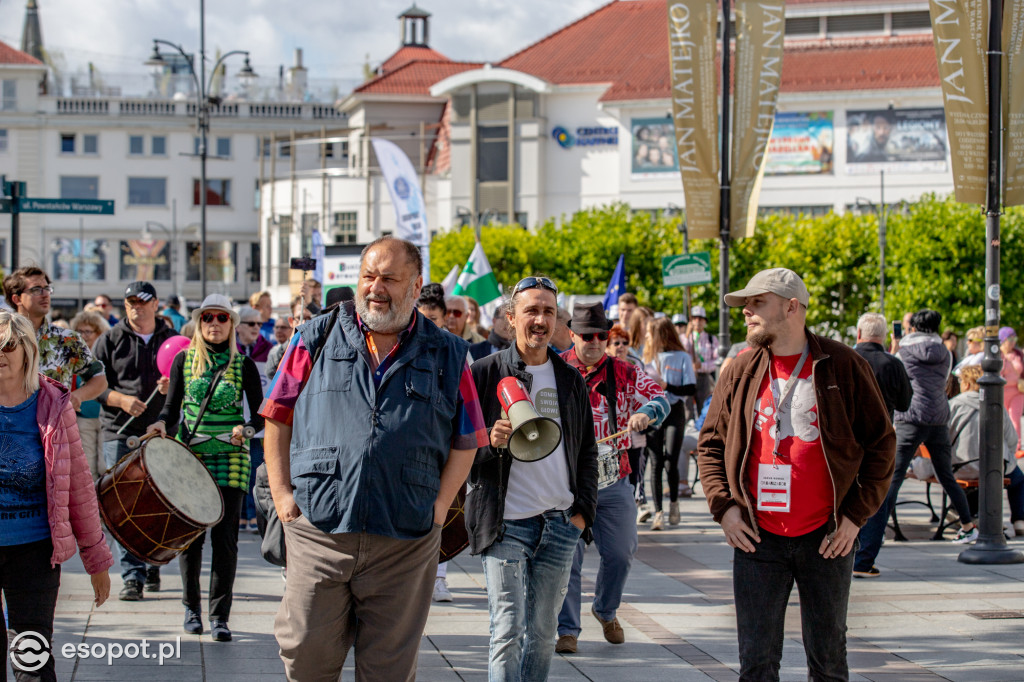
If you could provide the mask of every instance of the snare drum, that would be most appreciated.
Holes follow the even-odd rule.
[[[196,537],[221,520],[223,513],[223,500],[216,482],[204,464],[183,444],[168,438],[152,438],[127,455],[101,476],[96,485],[101,516],[113,537],[133,555],[151,564],[166,564],[187,548]]]
[[[608,444],[598,444],[598,490],[608,487],[618,481],[620,477],[620,452]]]

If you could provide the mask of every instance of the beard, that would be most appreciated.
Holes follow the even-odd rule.
[[[748,331],[746,339],[749,345],[756,348],[768,349],[776,339],[776,335],[762,327],[758,327],[755,331]]]
[[[416,283],[415,279],[410,281],[407,291],[401,298],[397,300],[385,294],[375,294],[371,293],[363,295],[357,290],[355,301],[356,310],[364,324],[373,331],[382,334],[395,334],[406,328],[409,324],[415,303],[413,295]],[[370,301],[390,303],[387,311],[376,311],[371,309],[369,305]]]
[[[552,330],[548,327],[544,325],[532,325],[526,332],[526,336],[524,340],[527,347],[533,349],[546,348],[551,340]],[[542,334],[545,340],[542,342],[535,341],[534,334]]]

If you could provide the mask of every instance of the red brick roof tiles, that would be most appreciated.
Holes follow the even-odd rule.
[[[461,72],[482,67],[481,63],[445,61],[417,61],[408,63],[391,72],[378,77],[355,88],[354,93],[369,94],[429,95],[430,87],[443,79]]]
[[[384,75],[394,71],[411,62],[425,60],[439,62],[451,61],[448,57],[427,46],[414,46],[408,45],[402,47],[381,64],[378,70],[378,75]]]
[[[0,64],[43,65],[40,61],[26,53],[12,47],[4,42],[0,41]]]

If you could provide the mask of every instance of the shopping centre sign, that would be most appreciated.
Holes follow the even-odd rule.
[[[618,127],[584,126],[577,127],[572,133],[565,126],[556,126],[552,131],[552,136],[562,149],[570,149],[575,146],[583,147],[602,146],[618,146]]]

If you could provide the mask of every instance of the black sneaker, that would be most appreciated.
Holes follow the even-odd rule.
[[[874,578],[880,576],[880,571],[877,567],[873,566],[867,570],[853,570],[853,578]]]
[[[193,610],[186,607],[185,612],[185,617],[183,626],[185,633],[197,635],[203,633],[203,627],[200,614],[198,610]]]
[[[152,566],[147,568],[144,589],[148,592],[159,592],[161,585],[160,570],[158,566]]]
[[[137,580],[129,579],[124,581],[124,586],[119,595],[119,599],[122,601],[141,601],[143,598],[143,585]]]
[[[226,621],[220,620],[213,620],[211,623],[211,633],[213,641],[224,642],[232,641],[232,635]]]

